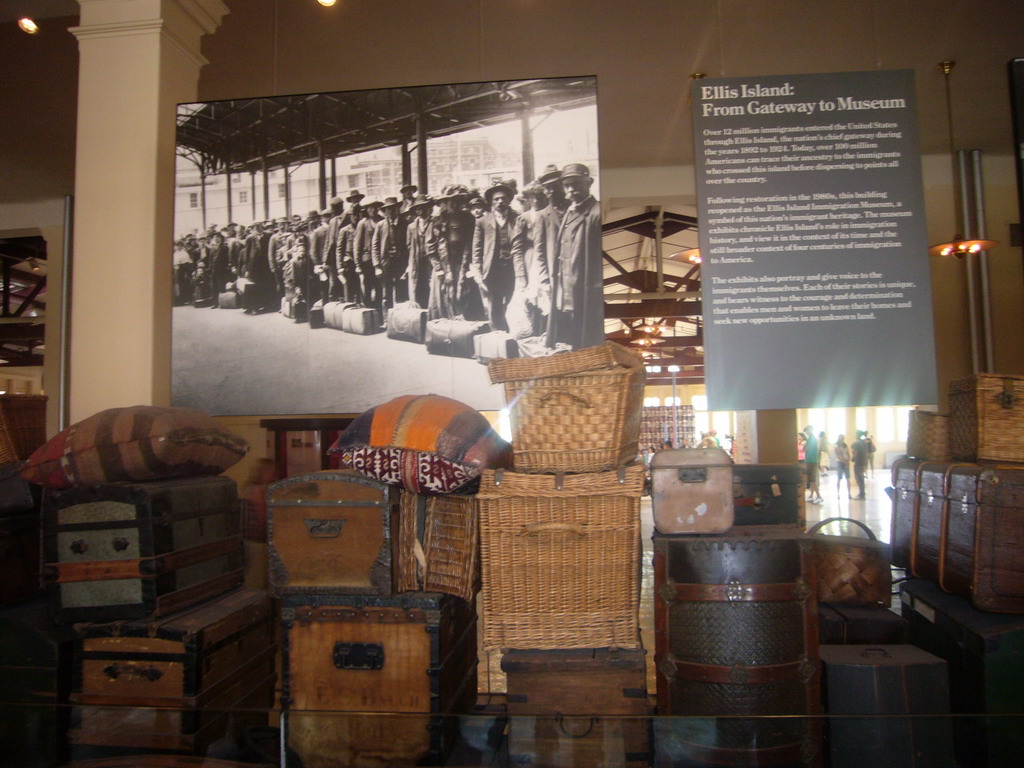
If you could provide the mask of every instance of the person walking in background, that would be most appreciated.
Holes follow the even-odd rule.
[[[850,451],[849,447],[845,441],[845,435],[840,433],[833,448],[833,455],[836,463],[837,483],[837,496],[841,498],[841,487],[842,481],[845,477],[847,484],[847,494],[848,498],[852,498],[850,487]]]
[[[827,477],[830,464],[830,450],[825,431],[820,431],[818,437],[818,443],[820,455],[819,464],[819,477]]]
[[[858,486],[859,491],[857,499],[865,499],[865,474],[868,464],[869,457],[868,450],[868,444],[864,439],[867,433],[860,429],[857,433],[857,438],[850,447],[852,456],[853,468],[853,474]]]
[[[804,445],[805,465],[807,476],[807,482],[809,494],[808,501],[814,504],[819,504],[823,502],[820,492],[818,475],[820,456],[817,439],[814,435],[812,427],[808,424],[803,431],[806,438]]]
[[[873,477],[874,459],[876,448],[873,438],[869,433],[865,433],[864,439],[867,446],[867,452],[868,456],[867,463],[867,473],[869,477]]]

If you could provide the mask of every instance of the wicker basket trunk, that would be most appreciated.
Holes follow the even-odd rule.
[[[973,377],[950,382],[949,389],[950,425],[950,453],[953,459],[960,461],[991,461],[1024,462],[1024,376],[980,374]]]
[[[484,648],[556,649],[609,647],[638,648],[638,623],[640,556],[640,502],[645,470],[638,464],[610,472],[557,476],[485,471],[479,494]]]
[[[479,545],[477,505],[475,496],[444,495],[432,496],[403,492],[400,501],[398,556],[400,563],[397,591],[421,591],[447,593],[471,602],[479,587],[479,568],[478,555]]]
[[[617,344],[607,343],[601,346],[539,358],[493,359],[488,366],[491,382],[504,384],[513,437],[513,454],[516,471],[525,473],[600,472],[634,461],[637,456],[645,375],[642,358]]]
[[[932,461],[941,461],[949,458],[949,415],[915,409],[909,412],[908,436],[907,441],[907,456]]]

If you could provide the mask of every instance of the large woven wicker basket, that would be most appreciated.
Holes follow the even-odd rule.
[[[950,382],[949,389],[950,425],[949,430],[950,452],[953,459],[960,461],[995,461],[1024,462],[1024,376],[981,374],[973,377]]]
[[[472,600],[479,587],[479,533],[476,497],[472,496],[449,495],[429,496],[403,492],[400,501],[400,517],[398,543],[398,558],[400,562],[397,591],[417,591],[440,592],[454,595],[468,601]]]
[[[516,471],[529,473],[596,472],[612,469],[635,460],[638,451],[645,373],[642,357],[610,341],[600,346],[538,358],[496,359],[487,364],[492,383],[503,383],[511,421],[513,454]]]
[[[559,649],[609,647],[634,648],[639,644],[640,505],[644,476],[643,465],[634,465],[610,472],[556,476],[533,475],[485,470],[478,495],[481,543],[483,646],[489,648]]]
[[[6,432],[14,451],[17,460],[26,460],[38,448],[46,442],[46,408],[48,397],[44,395],[14,394],[2,394],[0,398],[0,431]]]
[[[932,461],[940,461],[949,458],[949,415],[916,409],[909,411],[907,447],[907,456]]]
[[[878,541],[872,530],[862,522],[851,518],[826,518],[807,530],[812,540],[819,601],[852,605],[888,605],[891,600],[892,583],[889,546],[883,542]],[[867,537],[824,535],[819,533],[825,526],[836,523],[845,525],[853,524],[859,527],[866,533]]]

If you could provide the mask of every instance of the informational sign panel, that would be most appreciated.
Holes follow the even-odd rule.
[[[700,232],[707,396],[710,411],[937,403],[930,283],[912,71],[867,72],[695,80],[693,86],[697,189]]]

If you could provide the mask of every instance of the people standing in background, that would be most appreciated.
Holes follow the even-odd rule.
[[[867,446],[868,460],[867,466],[868,476],[873,477],[874,459],[876,448],[873,438],[869,433],[865,433],[865,442]]]
[[[837,484],[837,496],[841,498],[841,486],[844,476],[847,483],[847,494],[848,498],[852,498],[850,487],[850,450],[845,441],[845,435],[840,433],[833,448],[833,454],[836,462]]]
[[[818,443],[820,455],[819,464],[819,477],[827,477],[829,467],[830,463],[829,459],[830,453],[829,445],[827,441],[825,431],[820,431],[818,437]]]
[[[859,491],[857,499],[865,499],[865,474],[868,464],[868,444],[864,439],[868,433],[860,429],[857,433],[857,438],[850,447],[851,451],[853,466],[853,474],[858,486]]]
[[[817,439],[814,434],[812,428],[809,424],[803,431],[806,438],[804,446],[805,462],[809,495],[808,502],[815,504],[819,504],[823,502],[820,492],[818,475],[820,456]]]

